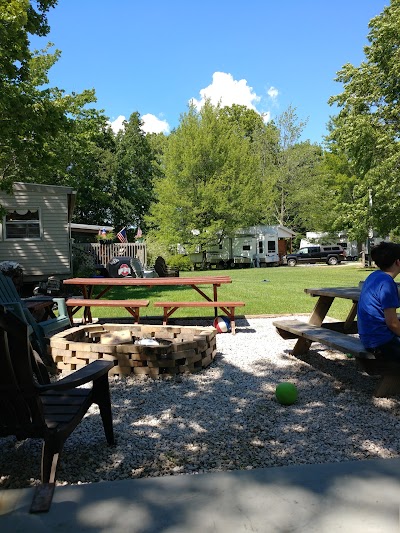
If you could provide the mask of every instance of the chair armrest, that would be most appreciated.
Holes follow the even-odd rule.
[[[97,360],[82,368],[56,382],[46,385],[37,385],[37,388],[42,392],[50,390],[67,390],[95,380],[107,373],[114,365],[114,361],[107,361]]]
[[[68,313],[67,309],[66,302],[65,298],[53,298],[53,302],[57,304],[58,312],[59,317],[68,317]]]

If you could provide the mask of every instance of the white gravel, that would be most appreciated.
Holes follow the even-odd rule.
[[[237,320],[237,335],[221,334],[217,337],[218,356],[209,368],[197,374],[188,374],[167,380],[133,379],[120,380],[110,383],[117,446],[107,447],[97,407],[93,407],[65,444],[57,476],[57,484],[72,484],[141,477],[172,475],[308,463],[338,462],[358,459],[399,457],[400,453],[400,397],[389,399],[376,399],[371,395],[377,379],[357,371],[355,361],[338,352],[330,351],[315,343],[308,355],[300,360],[289,353],[295,341],[280,339],[272,325],[273,318],[251,318]],[[10,437],[0,439],[0,488],[16,488],[39,484],[41,441],[30,439],[19,442]],[[292,406],[280,406],[274,396],[276,384],[289,380],[298,387],[299,400]]]

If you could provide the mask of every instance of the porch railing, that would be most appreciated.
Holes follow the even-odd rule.
[[[147,249],[145,243],[112,243],[108,244],[92,243],[75,243],[74,246],[79,247],[94,258],[95,264],[106,267],[109,262],[113,257],[120,256],[136,257],[140,260],[143,266],[147,266]]]

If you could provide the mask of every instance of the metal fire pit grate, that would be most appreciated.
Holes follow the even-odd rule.
[[[134,376],[147,375],[155,378],[187,372],[192,373],[200,370],[210,365],[216,354],[216,329],[212,327],[166,326],[105,324],[101,325],[88,325],[75,327],[52,336],[50,340],[50,352],[58,368],[61,372],[77,370],[98,359],[113,360],[115,365],[110,371],[111,376]]]

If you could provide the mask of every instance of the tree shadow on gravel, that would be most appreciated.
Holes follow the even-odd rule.
[[[287,352],[286,345],[272,328],[259,335],[259,341],[249,349],[247,362],[246,347],[239,342],[247,337],[248,331],[226,338],[227,348],[221,349],[211,366],[197,374],[187,374],[163,380],[125,378],[110,384],[117,445],[111,448],[107,446],[97,409],[91,411],[65,443],[57,478],[59,483],[87,483],[108,480],[255,469],[267,467],[339,462],[382,457],[398,457],[400,453],[398,436],[399,418],[399,399],[377,401],[372,395],[374,380],[359,373],[353,361],[325,360],[323,350],[313,349],[305,358],[295,358]],[[16,452],[15,443],[1,439],[0,471],[2,476],[0,486],[9,488],[33,485],[40,478],[40,443],[27,439]],[[282,381],[289,381],[295,384],[299,392],[298,402],[290,406],[279,405],[275,397],[275,386]],[[183,502],[176,502],[178,513],[185,513]],[[153,502],[149,513],[157,512],[158,504]],[[241,360],[236,360],[236,354],[240,352]]]

